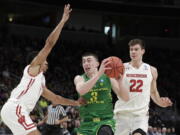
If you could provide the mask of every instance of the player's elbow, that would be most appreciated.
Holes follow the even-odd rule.
[[[130,98],[128,93],[120,96],[123,101],[127,102],[131,99]]]
[[[76,85],[76,90],[80,96],[84,96],[82,95],[86,94],[85,89],[82,89],[84,88],[80,86],[82,85]]]
[[[150,96],[153,100],[153,101],[159,99],[158,97],[159,97],[155,91],[151,91]]]
[[[125,96],[124,98],[123,96],[123,100],[126,102],[128,102],[130,100],[129,96]]]
[[[120,96],[122,100],[126,102],[130,100],[130,98],[129,93],[127,89],[121,89],[121,90],[118,94],[119,98]]]

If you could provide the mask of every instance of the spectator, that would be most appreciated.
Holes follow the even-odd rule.
[[[162,135],[166,135],[167,129],[168,128],[164,127],[162,129]]]
[[[153,135],[153,130],[152,126],[149,126],[148,129],[148,135]]]

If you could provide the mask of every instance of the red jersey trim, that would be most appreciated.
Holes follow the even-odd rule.
[[[25,130],[28,130],[33,128],[37,126],[33,123],[29,124],[26,123],[25,116],[21,114],[21,109],[22,107],[18,105],[16,108],[16,114],[18,118],[18,123],[22,125]]]
[[[35,79],[31,79],[28,84],[26,89],[22,91],[18,97],[16,98],[18,99],[24,95],[26,94],[29,89],[33,84],[35,81]]]

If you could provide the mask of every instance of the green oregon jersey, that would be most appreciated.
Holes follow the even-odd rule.
[[[97,131],[100,127],[102,125],[107,125],[111,126],[114,131],[113,109],[112,99],[111,90],[111,83],[109,77],[107,77],[104,73],[99,79],[94,86],[89,92],[82,96],[87,102],[87,105],[83,106],[80,107],[81,126],[79,129],[80,132],[79,133],[83,135],[95,135]],[[91,78],[88,78],[86,74],[83,74],[82,76],[86,82],[87,81]]]

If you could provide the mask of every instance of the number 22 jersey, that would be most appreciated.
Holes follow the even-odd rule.
[[[118,99],[120,99],[116,102],[114,112],[115,114],[119,113],[120,114],[126,114],[130,113],[133,115],[146,115],[148,111],[149,107],[150,97],[150,92],[152,80],[151,66],[148,64],[144,63],[143,62],[139,68],[137,68],[133,67],[130,63],[126,63],[124,64],[125,68],[124,78],[123,82],[129,91],[130,100],[127,102],[123,101],[119,96]]]

